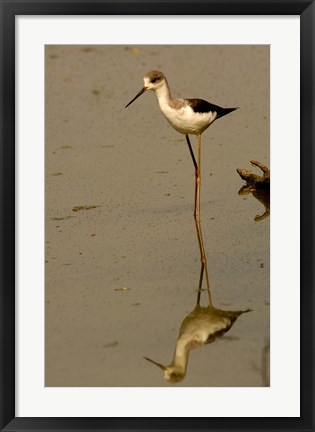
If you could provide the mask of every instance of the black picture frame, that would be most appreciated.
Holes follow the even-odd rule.
[[[47,0],[0,0],[1,49],[0,54],[1,135],[0,156],[0,198],[1,202],[0,223],[0,274],[1,278],[0,305],[0,431],[56,431],[165,430],[183,430],[240,431],[249,430],[272,431],[285,430],[314,431],[314,301],[313,297],[314,275],[314,228],[314,103],[315,99],[314,88],[315,65],[314,61],[315,43],[315,11],[314,2],[309,0],[210,0],[184,1],[172,0],[138,1],[118,0],[114,1],[98,0]],[[300,15],[301,81],[301,261],[301,413],[300,418],[97,418],[23,418],[15,417],[15,174],[15,16],[20,15],[179,15],[183,15]],[[286,315],[285,319],[295,319]]]

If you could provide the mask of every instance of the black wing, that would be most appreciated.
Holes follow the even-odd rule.
[[[213,104],[202,99],[188,99],[190,105],[194,112],[201,113],[217,112],[217,118],[222,117],[237,109],[238,108],[223,108],[219,106]]]

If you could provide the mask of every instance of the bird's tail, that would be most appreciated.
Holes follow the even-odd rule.
[[[218,111],[218,115],[217,118],[223,117],[224,116],[238,109],[240,107],[235,107],[233,108],[222,108]]]
[[[246,309],[246,310],[233,311],[229,311],[230,317],[234,318],[235,319],[236,319],[241,315],[244,313],[252,312],[254,310],[250,309]]]

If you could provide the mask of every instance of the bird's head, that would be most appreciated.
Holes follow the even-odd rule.
[[[133,99],[127,104],[125,108],[126,108],[145,92],[149,90],[155,91],[160,88],[165,84],[166,80],[165,76],[162,72],[153,70],[153,71],[148,72],[143,79],[144,81],[144,85],[143,87]]]
[[[166,79],[163,73],[159,71],[152,71],[148,72],[144,78],[144,86],[147,90],[151,90],[155,91],[159,88],[163,86],[166,80]]]
[[[164,378],[168,381],[173,383],[177,383],[182,381],[185,376],[185,371],[181,368],[175,365],[165,366],[161,364],[156,362],[150,358],[144,357],[145,359],[154,364],[164,371]]]

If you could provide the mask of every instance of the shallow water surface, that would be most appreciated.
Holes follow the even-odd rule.
[[[46,128],[46,205],[45,382],[49,386],[269,386],[269,195],[240,191],[244,184],[235,169],[244,167],[260,174],[249,162],[254,159],[269,166],[269,47],[265,46],[47,46],[45,98]],[[143,86],[142,76],[151,69],[163,70],[174,96],[203,98],[220,106],[240,106],[238,110],[218,120],[202,134],[201,185],[201,225],[208,266],[212,302],[216,309],[227,311],[253,310],[238,317],[229,330],[205,345],[190,342],[185,375],[175,383],[164,379],[164,372],[144,356],[163,366],[171,364],[179,336],[182,323],[195,310],[200,272],[200,255],[193,212],[195,176],[185,137],[172,129],[161,114],[153,93],[144,94],[128,108],[123,108]],[[201,292],[201,307],[208,306],[207,290]],[[211,312],[212,331],[221,331]],[[196,137],[190,137],[196,153]],[[200,331],[202,326],[199,321],[193,331]]]

